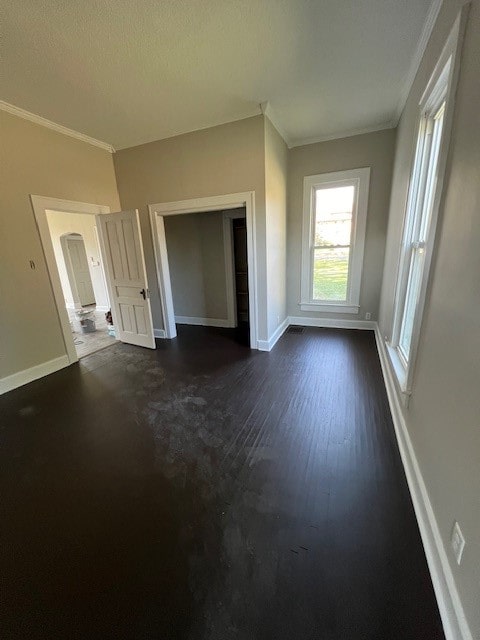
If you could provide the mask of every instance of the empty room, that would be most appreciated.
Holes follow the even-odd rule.
[[[5,0],[2,13],[2,79],[0,83],[0,318],[1,636],[10,640],[480,640],[480,16],[480,0],[345,0],[195,0],[156,2],[45,0]]]
[[[165,246],[168,262],[174,309],[175,324],[214,327],[238,328],[234,334],[230,333],[233,339],[243,340],[248,346],[249,340],[248,259],[246,237],[246,218],[244,208],[227,211],[198,212],[188,215],[170,216],[164,220],[165,232]]]

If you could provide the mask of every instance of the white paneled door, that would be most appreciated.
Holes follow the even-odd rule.
[[[82,236],[72,237],[67,238],[66,243],[73,277],[78,296],[77,296],[81,306],[85,306],[95,304],[95,298],[84,242]]]
[[[155,348],[154,334],[145,264],[138,211],[132,210],[107,214],[101,214],[96,216],[102,246],[102,250],[107,276],[117,337],[123,342],[149,348]]]

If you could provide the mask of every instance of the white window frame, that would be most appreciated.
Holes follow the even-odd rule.
[[[358,314],[360,306],[359,302],[362,277],[370,176],[370,167],[308,176],[304,178],[303,215],[302,263],[301,278],[301,296],[300,307],[302,311],[308,311]],[[347,292],[346,301],[313,300],[313,277],[315,233],[315,195],[317,188],[330,188],[344,186],[355,186],[355,193],[352,216]]]
[[[401,391],[407,398],[412,392],[413,376],[420,335],[434,249],[439,210],[444,197],[444,182],[448,151],[453,119],[455,90],[458,78],[460,53],[466,17],[466,11],[461,10],[419,103],[419,115],[415,141],[415,147],[404,219],[395,293],[393,321],[391,340],[387,344],[390,360]],[[407,359],[399,344],[406,301],[409,271],[416,251],[424,253],[420,282],[414,315],[409,354]],[[445,107],[441,137],[438,146],[438,152],[434,185],[430,192],[426,189],[421,200],[417,199],[419,183],[426,177],[430,164],[424,162],[424,149],[431,131],[432,119],[444,101]],[[425,215],[429,219],[427,232],[422,234],[420,229],[425,223]],[[425,207],[425,201],[431,197],[431,207]]]

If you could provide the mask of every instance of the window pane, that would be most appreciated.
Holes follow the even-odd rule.
[[[441,137],[442,134],[445,106],[444,102],[440,108],[432,119],[433,127],[432,139],[427,178],[423,207],[421,213],[421,220],[418,235],[418,240],[425,240],[427,236],[432,212],[434,195],[437,177],[437,171]]]
[[[413,249],[408,279],[405,302],[401,326],[399,341],[399,346],[407,363],[409,361],[411,342],[416,307],[420,290],[423,266],[424,249]]]
[[[315,224],[313,278],[313,286],[312,299],[326,301],[347,301],[349,260],[352,224],[352,216],[355,192],[355,187],[351,185],[339,187],[316,189],[315,212]]]
[[[315,217],[315,237],[314,242],[315,246],[350,246],[352,213],[355,188],[352,184],[351,186],[319,189],[316,190]]]
[[[437,176],[438,161],[443,124],[445,104],[444,102],[434,115],[429,117],[422,135],[426,138],[424,143],[420,139],[417,144],[423,144],[425,151],[420,169],[419,182],[423,185],[419,193],[415,208],[408,213],[414,218],[409,243],[427,240],[431,217]],[[412,250],[408,266],[408,275],[398,341],[398,346],[401,354],[407,364],[409,363],[416,308],[419,298],[423,275],[424,247],[417,247]]]
[[[347,297],[347,289],[349,258],[350,248],[315,248],[314,253],[313,280],[313,300],[334,301],[346,301]]]

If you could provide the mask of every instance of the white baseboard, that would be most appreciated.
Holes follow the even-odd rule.
[[[402,409],[401,400],[398,394],[384,341],[377,325],[375,329],[375,337],[397,440],[424,548],[444,629],[446,640],[474,640],[467,622],[435,516],[407,427]]]
[[[179,316],[175,316],[175,323],[180,324],[204,326],[216,327],[225,328],[234,328],[235,325],[233,321],[226,319],[217,319],[197,317]]]
[[[154,329],[153,332],[154,332],[154,336],[155,338],[164,339],[165,337],[165,330],[163,329]]]
[[[275,345],[289,326],[289,318],[287,317],[277,328],[272,335],[268,341],[258,340],[257,345],[258,350],[263,351],[271,351]]]
[[[293,316],[289,316],[288,320],[290,325],[326,328],[358,329],[367,330],[375,330],[376,325],[375,321],[326,318],[301,317]]]
[[[64,355],[59,357],[35,366],[0,379],[0,394],[2,394],[29,383],[35,380],[55,372],[71,364],[67,355]]]

